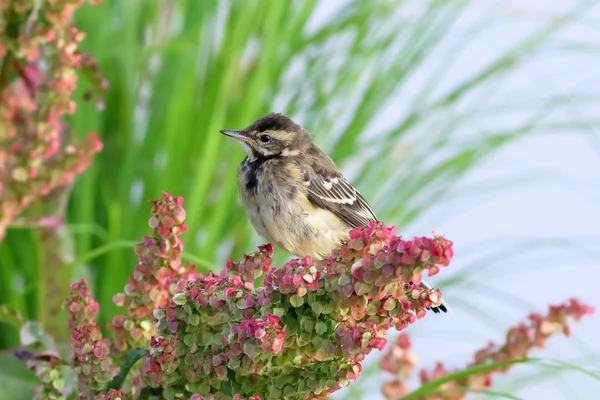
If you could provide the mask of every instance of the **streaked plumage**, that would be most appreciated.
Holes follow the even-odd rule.
[[[339,171],[332,160],[313,143],[311,134],[283,114],[271,113],[241,131],[225,130],[221,132],[240,141],[247,155],[238,169],[238,184],[241,201],[257,233],[274,244],[299,257],[310,255],[318,260],[349,239],[348,233],[354,227],[366,225],[372,220],[377,220],[374,212],[360,193]],[[443,301],[440,305],[433,308],[434,312],[447,311],[448,305]],[[423,287],[430,288],[424,281]]]

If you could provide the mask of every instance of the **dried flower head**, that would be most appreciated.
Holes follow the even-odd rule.
[[[549,307],[548,315],[531,314],[527,321],[509,329],[506,335],[506,341],[501,345],[490,343],[485,347],[475,352],[473,361],[466,366],[470,367],[495,363],[504,363],[492,369],[482,372],[472,374],[442,384],[436,392],[420,396],[417,400],[460,400],[465,398],[469,390],[488,389],[492,386],[493,378],[495,374],[507,372],[513,365],[508,362],[527,358],[531,350],[543,347],[549,336],[561,332],[569,336],[570,330],[568,319],[577,321],[586,315],[590,315],[595,311],[592,307],[581,303],[576,299],[570,299],[567,303]],[[394,345],[385,355],[380,364],[380,368],[395,375],[395,379],[384,383],[382,387],[383,394],[389,399],[397,399],[410,392],[406,382],[412,374],[416,363],[416,359],[410,350],[411,344],[407,335],[401,334]],[[452,373],[439,361],[432,370],[421,370],[419,376],[422,384],[441,378]]]

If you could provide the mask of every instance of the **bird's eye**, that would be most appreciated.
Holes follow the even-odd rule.
[[[260,137],[261,142],[266,143],[270,141],[271,140],[271,136],[266,134],[265,134]]]

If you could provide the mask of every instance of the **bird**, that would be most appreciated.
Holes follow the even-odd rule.
[[[349,240],[349,231],[359,226],[363,226],[378,220],[370,205],[349,180],[344,177],[331,158],[314,143],[312,136],[308,131],[284,114],[271,112],[241,130],[219,130],[223,134],[235,139],[241,144],[247,155],[237,169],[237,180],[240,199],[252,225],[258,234],[273,244],[298,257],[311,256],[317,260],[329,255],[331,251]],[[435,313],[446,312],[450,309],[444,299],[431,307]],[[432,287],[422,280],[420,285],[428,290]]]

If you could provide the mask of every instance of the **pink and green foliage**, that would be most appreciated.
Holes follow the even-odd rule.
[[[68,287],[65,283],[72,279],[72,270],[67,261],[73,258],[67,236],[61,235],[68,197],[74,179],[90,165],[94,154],[100,151],[103,145],[96,133],[90,131],[84,140],[76,139],[79,133],[72,132],[67,120],[76,110],[75,92],[77,88],[79,74],[86,74],[91,87],[83,96],[98,102],[108,85],[91,56],[82,53],[77,49],[85,34],[72,25],[73,12],[86,1],[82,0],[0,0],[0,243],[5,237],[7,228],[14,226],[36,227],[40,245],[38,250],[39,270],[53,272],[40,274],[38,319],[57,340],[66,340],[69,334],[64,323],[66,316],[61,311],[60,303],[68,294]],[[56,295],[45,297],[43,290]],[[89,0],[91,4],[99,0]]]
[[[349,242],[318,263],[309,258],[292,259],[279,268],[272,266],[273,245],[264,245],[238,263],[229,261],[220,273],[196,274],[195,267],[181,262],[183,243],[181,236],[187,229],[182,198],[164,193],[162,200],[152,201],[152,215],[149,222],[154,234],[144,238],[135,248],[139,261],[123,293],[115,296],[115,302],[125,308],[125,313],[114,318],[110,326],[115,334],[113,339],[103,338],[95,319],[99,308],[97,302],[91,297],[85,280],[74,283],[64,306],[70,314],[72,356],[69,369],[57,357],[22,356],[41,379],[43,385],[36,389],[36,399],[54,399],[75,389],[78,399],[135,399],[154,395],[168,399],[322,399],[357,379],[366,355],[374,349],[383,350],[386,344],[386,333],[392,328],[402,330],[426,315],[426,310],[440,298],[439,290],[425,290],[418,285],[422,273],[435,274],[452,259],[452,242],[438,235],[405,240],[395,235],[395,229],[378,222],[354,229]],[[569,305],[553,307],[548,317],[533,315],[529,324],[510,330],[506,346],[487,348],[477,354],[473,365],[491,361],[505,361],[525,357],[530,348],[541,345],[551,333],[568,330],[567,317],[579,318],[592,310],[574,300]],[[384,393],[391,399],[408,392],[404,381],[412,372],[414,363],[407,336],[403,335],[382,361],[382,368],[397,374],[397,380],[384,384]],[[488,373],[472,375],[463,381],[446,383],[448,387],[487,387],[491,382]],[[424,383],[445,375],[447,371],[440,365],[431,373],[423,372],[421,378]],[[77,384],[64,385],[66,369],[75,372]]]
[[[180,235],[186,231],[187,227],[183,222],[186,214],[182,207],[183,199],[165,194],[164,200],[152,201],[152,216],[149,221],[150,227],[154,229],[154,236],[144,237],[141,243],[134,247],[139,260],[123,293],[116,294],[113,299],[118,306],[124,306],[126,310],[125,314],[121,314],[114,317],[110,326],[115,333],[114,350],[118,352],[130,348],[148,346],[151,338],[156,335],[155,327],[152,318],[154,310],[167,307],[172,297],[175,293],[176,285],[180,280],[184,282],[197,277],[195,266],[182,263],[180,257],[183,250],[183,242]]]
[[[111,325],[116,334],[111,346],[102,338],[95,320],[98,305],[89,295],[85,281],[72,284],[72,296],[64,303],[71,315],[73,356],[71,364],[78,376],[78,393],[81,398],[89,398],[115,375],[113,360],[122,360],[125,351],[134,347],[149,347],[149,354],[143,358],[139,371],[132,370],[129,388],[138,393],[145,387],[160,390],[167,399],[196,394],[206,396],[278,397],[299,398],[323,397],[356,379],[361,372],[361,362],[372,349],[383,349],[386,343],[385,334],[390,327],[401,329],[425,315],[426,311],[440,296],[439,290],[424,290],[418,284],[423,270],[434,273],[448,264],[452,254],[452,243],[440,236],[406,241],[395,235],[395,230],[378,223],[353,230],[350,242],[319,263],[308,258],[291,260],[279,269],[272,266],[272,245],[265,245],[239,263],[228,262],[220,274],[196,275],[194,267],[182,263],[180,257],[184,245],[180,236],[186,231],[182,199],[165,193],[163,199],[154,202],[149,223],[155,232],[136,247],[139,261],[123,294],[115,295],[115,302],[126,307],[125,315],[115,317]],[[262,276],[263,285],[256,284]]]
[[[0,241],[4,237],[6,228],[12,224],[31,203],[54,193],[56,189],[68,186],[74,178],[89,166],[93,155],[103,147],[96,133],[89,133],[85,141],[74,141],[63,118],[75,112],[76,102],[71,98],[77,86],[77,70],[85,71],[92,78],[94,89],[87,97],[98,98],[97,93],[107,88],[107,83],[100,75],[97,67],[91,57],[78,51],[78,44],[86,35],[71,24],[72,12],[85,1],[63,0],[45,1],[23,0],[18,1],[0,0],[0,100]],[[31,216],[33,220],[26,223],[44,226],[60,223],[61,216],[55,214],[56,210],[42,210],[51,214]],[[100,2],[96,0],[90,0],[91,4]]]
[[[191,280],[179,280],[175,294],[167,307],[155,310],[157,331],[162,337],[152,341],[150,353],[143,361],[141,373],[147,386],[163,389],[166,381],[170,386],[165,394],[187,393],[214,394],[220,393],[239,394],[246,397],[256,394],[266,398],[306,398],[323,397],[355,380],[361,372],[361,362],[372,349],[382,350],[386,344],[385,333],[392,327],[402,329],[425,315],[426,311],[440,296],[439,290],[426,290],[419,286],[422,271],[428,271],[430,275],[449,263],[452,253],[452,243],[443,237],[421,238],[406,241],[395,235],[395,230],[373,221],[369,226],[352,230],[350,242],[321,262],[316,263],[309,257],[289,261],[280,268],[273,268],[271,258],[273,251],[272,245],[263,246],[239,263],[229,262],[219,275],[210,273]],[[263,277],[263,285],[257,287],[254,282]]]
[[[504,343],[500,345],[491,342],[485,347],[475,352],[472,362],[468,364],[466,368],[490,365],[494,367],[469,374],[463,374],[440,384],[435,390],[412,398],[420,400],[460,400],[465,398],[469,391],[487,389],[492,388],[493,375],[505,373],[513,366],[514,362],[526,359],[534,348],[543,348],[548,338],[558,332],[568,336],[572,333],[567,319],[579,320],[586,315],[590,315],[594,313],[593,307],[583,304],[574,298],[565,303],[549,307],[549,312],[545,315],[534,313],[530,314],[527,321],[509,329]],[[406,382],[413,374],[416,364],[416,357],[411,350],[411,340],[407,334],[402,333],[380,361],[380,368],[395,375],[395,379],[384,383],[382,387],[382,392],[387,399],[398,399],[411,392]],[[422,369],[419,374],[421,384],[426,384],[449,376],[453,371],[449,371],[442,362],[438,362],[432,370]]]
[[[93,393],[104,388],[117,372],[113,360],[109,357],[110,351],[110,340],[103,337],[96,319],[99,309],[98,303],[90,296],[86,280],[82,278],[81,282],[76,282],[71,285],[71,294],[64,304],[70,315],[68,322],[71,333],[71,348],[72,352],[71,365],[77,376],[77,389],[80,396],[87,398],[91,397]]]

